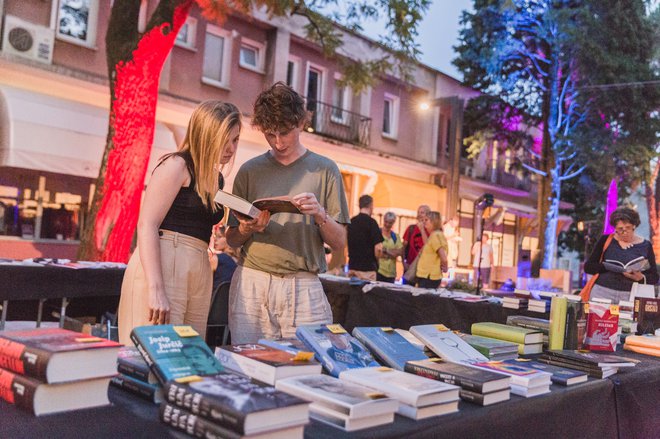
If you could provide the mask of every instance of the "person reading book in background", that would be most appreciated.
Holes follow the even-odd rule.
[[[612,235],[603,235],[597,243],[592,253],[584,265],[585,272],[592,275],[599,274],[591,292],[590,298],[597,298],[610,299],[613,303],[617,303],[621,300],[628,300],[634,282],[644,283],[653,285],[657,284],[659,278],[652,246],[649,241],[635,234],[635,229],[640,223],[639,214],[633,209],[626,207],[619,207],[610,216],[610,224],[616,229]],[[621,268],[631,261],[640,257],[649,261],[638,267],[649,267],[643,270],[621,271],[610,271],[602,261],[620,262]]]
[[[262,338],[294,337],[298,325],[326,324],[332,322],[331,309],[317,275],[326,270],[324,242],[334,251],[342,250],[346,245],[345,224],[349,223],[348,208],[341,175],[336,163],[307,149],[301,142],[300,135],[310,118],[303,98],[284,83],[278,82],[258,96],[254,105],[252,124],[263,133],[271,149],[267,152],[246,162],[239,170],[233,183],[233,193],[251,202],[261,198],[289,195],[302,213],[277,213],[272,215],[264,209],[254,220],[230,214],[226,235],[229,246],[242,247],[237,268],[232,279],[229,298],[229,325],[233,344],[253,343]]]
[[[383,225],[381,232],[384,240],[382,244],[382,252],[379,261],[377,276],[377,280],[385,282],[394,283],[396,276],[396,259],[403,254],[403,243],[400,236],[392,230],[396,220],[396,214],[393,212],[386,212],[383,217]]]
[[[216,191],[225,184],[220,170],[232,161],[237,148],[241,126],[240,111],[233,104],[217,101],[206,101],[199,105],[192,113],[185,137],[177,152],[165,155],[154,170],[144,197],[137,228],[138,245],[129,262],[123,279],[118,316],[120,342],[131,346],[130,333],[134,327],[152,324],[189,324],[203,337],[205,333],[211,298],[212,272],[207,256],[208,240],[213,228],[223,217],[224,207],[212,201]]]
[[[442,231],[442,218],[440,213],[435,211],[430,211],[427,215],[424,221],[424,227],[428,237],[426,243],[421,250],[420,258],[418,263],[416,275],[418,279],[418,286],[421,288],[439,288],[442,278],[442,274],[448,270],[448,243]]]

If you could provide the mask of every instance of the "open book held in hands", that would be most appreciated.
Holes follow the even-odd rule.
[[[268,210],[271,214],[284,212],[302,214],[290,196],[284,196],[265,198],[256,200],[252,203],[242,198],[227,192],[219,190],[214,197],[214,201],[223,205],[231,209],[238,217],[256,218],[262,210]]]
[[[644,271],[650,268],[650,263],[644,256],[640,256],[632,260],[625,264],[619,261],[615,260],[610,260],[608,259],[603,261],[604,267],[609,271],[620,273],[638,271]]]

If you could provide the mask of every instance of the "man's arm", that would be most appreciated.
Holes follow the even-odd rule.
[[[235,248],[242,246],[254,233],[263,231],[266,227],[270,218],[270,211],[263,210],[256,219],[247,219],[236,217],[239,222],[239,226],[230,226],[226,231],[225,235],[229,246]]]
[[[329,215],[324,207],[320,205],[314,194],[305,192],[292,197],[293,201],[297,204],[301,213],[313,216],[315,221],[318,226],[323,242],[327,244],[333,251],[340,251],[346,246],[347,238],[347,232],[344,225],[336,221]]]

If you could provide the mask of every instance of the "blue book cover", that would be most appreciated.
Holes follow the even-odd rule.
[[[323,366],[332,376],[338,377],[341,372],[348,369],[367,367],[376,367],[380,366],[374,359],[370,353],[361,343],[342,328],[341,325],[308,325],[298,327],[296,331],[296,336],[312,351]]]
[[[294,355],[301,351],[305,352],[309,352],[309,350],[302,341],[296,338],[281,338],[277,339],[261,339],[257,342],[259,344],[290,353]]]
[[[425,353],[413,345],[402,336],[390,328],[372,327],[356,327],[353,331],[352,335],[365,345],[374,355],[378,359],[392,368],[403,371],[407,361],[420,361],[428,358]]]
[[[162,384],[174,379],[195,375],[203,375],[216,374],[223,371],[223,367],[203,339],[190,326],[164,325],[135,327],[131,333],[131,338],[149,366]]]
[[[587,381],[589,375],[585,372],[575,370],[534,361],[527,361],[520,363],[524,366],[550,373],[552,374],[551,381],[556,384],[567,386]]]

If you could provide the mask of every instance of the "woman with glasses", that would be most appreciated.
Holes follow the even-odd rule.
[[[441,282],[443,273],[448,270],[448,243],[442,231],[442,218],[440,213],[435,211],[430,211],[424,220],[424,227],[429,236],[420,253],[417,269],[418,287],[423,288],[438,288]]]
[[[649,241],[635,234],[635,229],[640,223],[640,216],[635,210],[625,207],[619,207],[610,215],[610,224],[616,229],[612,235],[603,235],[597,243],[584,267],[586,274],[599,275],[591,291],[590,298],[597,298],[610,299],[613,303],[617,303],[621,300],[628,300],[634,282],[656,285],[659,278],[652,246]],[[623,268],[628,264],[635,268]]]

